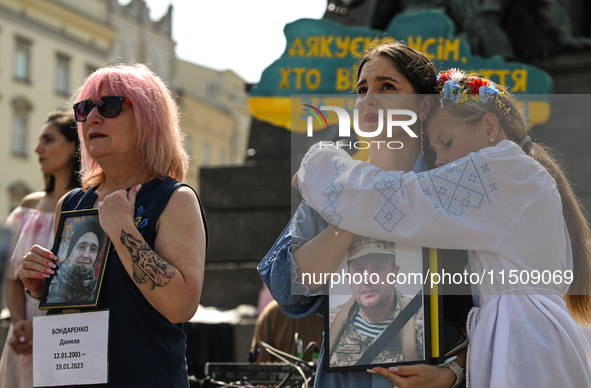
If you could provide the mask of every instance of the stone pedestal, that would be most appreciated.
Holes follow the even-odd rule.
[[[241,304],[257,305],[259,293],[263,283],[256,269],[258,264],[270,249],[285,227],[292,215],[290,193],[295,190],[291,188],[290,143],[290,131],[253,119],[249,144],[251,156],[244,166],[216,168],[202,168],[200,174],[200,194],[208,223],[210,235],[210,243],[206,261],[203,290],[201,300],[201,305],[229,309],[234,308]],[[234,362],[246,362],[253,334],[254,321],[234,326]]]
[[[221,308],[233,308],[240,304],[251,304],[256,306],[259,292],[263,284],[256,270],[257,265],[269,250],[288,222],[291,216],[290,198],[292,189],[290,185],[291,176],[290,163],[290,133],[285,129],[255,120],[253,120],[249,145],[252,155],[243,167],[202,168],[200,174],[201,199],[205,210],[210,232],[210,245],[206,260],[205,277],[201,303],[207,306],[215,306]]]

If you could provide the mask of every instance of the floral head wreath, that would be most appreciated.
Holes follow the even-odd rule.
[[[475,106],[480,109],[489,111],[497,115],[500,120],[512,120],[511,114],[513,110],[513,104],[508,100],[501,96],[505,95],[505,91],[496,89],[495,84],[485,79],[466,75],[465,73],[457,69],[451,69],[446,72],[439,74],[436,79],[436,87],[443,100],[448,99],[455,103],[465,103]]]

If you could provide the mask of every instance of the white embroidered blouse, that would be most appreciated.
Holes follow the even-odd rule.
[[[468,370],[471,387],[498,387],[553,386],[584,387],[591,386],[590,348],[580,328],[570,316],[563,298],[572,279],[573,260],[569,236],[562,212],[561,200],[554,180],[542,166],[524,153],[515,143],[505,140],[494,147],[489,147],[436,169],[421,173],[386,172],[368,163],[352,160],[345,152],[334,147],[315,145],[307,153],[298,172],[300,190],[305,201],[328,222],[353,233],[411,245],[447,249],[464,249],[469,251],[470,272],[477,274],[482,281],[472,285],[475,306],[480,306],[473,319]]]

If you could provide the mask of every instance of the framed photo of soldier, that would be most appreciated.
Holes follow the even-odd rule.
[[[53,274],[46,280],[40,302],[39,309],[93,307],[97,306],[106,264],[112,248],[110,239],[100,226],[97,209],[62,212],[53,246],[51,250],[57,257]]]
[[[325,304],[325,337],[327,353],[324,368],[326,372],[364,370],[378,366],[386,367],[405,364],[431,363],[431,302],[425,279],[430,266],[429,257],[429,249],[398,244],[363,236],[356,236],[336,271],[338,275],[332,279]],[[438,302],[437,296],[433,303]]]

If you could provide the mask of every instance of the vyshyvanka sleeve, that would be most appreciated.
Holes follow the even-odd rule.
[[[367,163],[354,160],[344,151],[333,146],[314,145],[305,156],[298,172],[299,187],[304,200],[328,222],[356,234],[417,246],[447,249],[462,249],[482,251],[492,251],[515,220],[537,194],[540,180],[546,181],[551,178],[543,169],[511,142],[504,141],[495,147],[489,147],[436,169],[420,173],[387,172]]]

